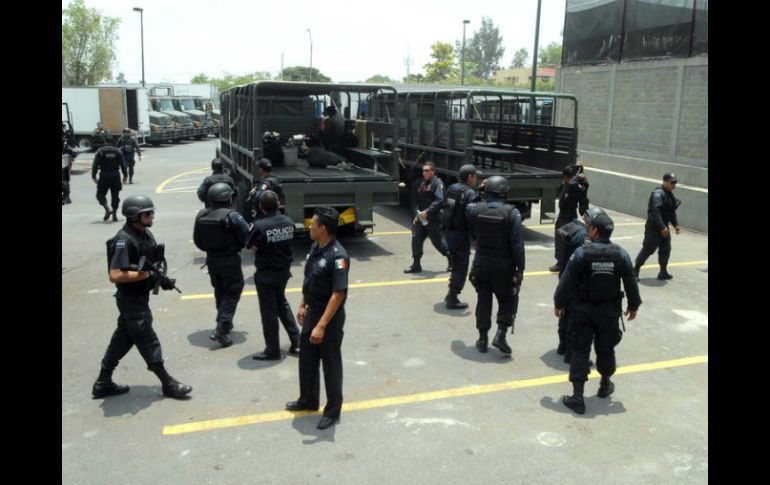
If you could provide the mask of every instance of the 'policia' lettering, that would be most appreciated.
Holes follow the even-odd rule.
[[[294,231],[294,226],[287,226],[285,227],[272,229],[268,229],[265,234],[268,242],[273,243],[285,241],[293,239]]]

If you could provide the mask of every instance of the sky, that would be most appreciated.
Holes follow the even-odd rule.
[[[284,67],[307,66],[310,62],[310,35],[313,49],[312,65],[335,82],[358,82],[378,73],[400,81],[407,73],[406,58],[411,57],[410,73],[424,73],[424,65],[430,62],[431,45],[437,41],[453,43],[462,40],[464,19],[471,20],[466,29],[466,42],[480,26],[482,17],[490,17],[502,36],[505,50],[501,65],[508,67],[517,49],[526,48],[531,56],[533,51],[537,0],[477,0],[458,2],[443,0],[389,0],[385,2],[336,0],[319,1],[199,0],[85,0],[86,7],[98,9],[103,15],[121,19],[116,43],[117,55],[113,68],[113,77],[122,71],[129,83],[141,81],[141,36],[140,13],[132,11],[134,7],[143,7],[145,72],[146,83],[170,82],[187,84],[194,75],[201,73],[219,79],[226,73],[238,75],[267,70],[275,78],[280,71],[282,53]],[[564,20],[565,0],[542,0],[539,46],[561,41]],[[68,6],[70,0],[62,0],[62,10]]]

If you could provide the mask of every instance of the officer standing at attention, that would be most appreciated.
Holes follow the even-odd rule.
[[[224,168],[222,160],[219,158],[214,158],[211,162],[212,175],[206,177],[198,188],[197,191],[197,195],[200,201],[207,205],[205,207],[210,207],[207,198],[209,188],[216,183],[221,183],[219,182],[227,183],[235,192],[236,188],[236,185],[232,177],[224,172]]]
[[[141,151],[137,142],[132,135],[131,129],[125,127],[122,131],[123,134],[114,145],[120,149],[126,162],[128,169],[128,183],[133,184],[134,167],[135,165],[134,152],[138,155],[140,161],[142,160]]]
[[[280,360],[279,337],[279,328],[278,323],[280,319],[290,338],[289,353],[296,354],[299,350],[300,332],[285,295],[286,285],[291,276],[290,268],[293,260],[293,254],[290,244],[294,236],[294,223],[290,218],[278,212],[278,195],[268,189],[260,195],[259,206],[262,216],[253,224],[245,246],[255,253],[256,272],[254,276],[259,302],[265,348],[262,352],[256,354],[252,357],[257,360]]]
[[[278,197],[279,205],[284,202],[283,185],[277,176],[272,175],[272,162],[266,158],[261,158],[258,163],[259,179],[249,193],[245,204],[247,215],[253,221],[263,217],[263,213],[259,209],[259,199],[262,193],[269,190],[275,193]]]
[[[673,224],[677,236],[682,231],[678,222],[676,210],[682,202],[672,195],[679,180],[674,173],[664,173],[662,185],[652,191],[648,203],[648,215],[645,227],[643,246],[636,258],[634,269],[638,281],[640,268],[645,262],[657,249],[660,269],[657,280],[669,280],[674,277],[667,272],[667,267],[671,251],[671,237],[668,224]]]
[[[481,202],[469,204],[466,210],[466,216],[477,246],[469,278],[477,292],[476,321],[479,337],[475,347],[481,352],[486,354],[488,347],[488,332],[491,327],[492,295],[496,296],[498,303],[497,322],[498,330],[491,344],[505,354],[511,354],[512,350],[506,342],[506,330],[513,325],[514,285],[520,290],[525,267],[525,256],[520,212],[510,204],[504,203],[510,186],[504,177],[496,175],[486,179]]]
[[[411,244],[412,248],[413,264],[404,270],[404,273],[418,273],[422,271],[421,260],[423,253],[423,246],[425,239],[429,237],[434,247],[443,255],[447,257],[448,264],[447,271],[452,271],[452,264],[446,242],[442,236],[441,223],[441,211],[443,204],[443,184],[439,178],[435,176],[435,164],[430,161],[425,161],[422,168],[423,181],[417,185],[416,208],[412,208],[415,215],[412,222],[412,237]]]
[[[244,246],[250,227],[239,213],[231,208],[233,199],[234,191],[230,185],[221,182],[210,186],[208,193],[208,200],[211,206],[203,209],[196,216],[193,235],[194,245],[207,253],[206,261],[211,283],[214,289],[217,313],[215,331],[209,338],[220,343],[224,348],[233,344],[228,336],[233,327],[233,319],[244,285],[243,274],[241,264],[240,251]]]
[[[297,316],[298,322],[302,326],[299,369],[300,383],[300,396],[298,400],[285,404],[288,411],[317,410],[320,402],[319,363],[323,363],[325,388],[327,399],[322,418],[317,425],[318,430],[329,428],[339,420],[343,400],[342,389],[342,366],[341,347],[345,317],[344,305],[347,294],[350,260],[346,251],[336,238],[339,214],[334,208],[318,207],[312,219],[310,229],[310,237],[314,242],[307,257],[304,274],[303,293]]]
[[[92,179],[97,185],[96,199],[105,210],[105,214],[102,220],[107,221],[111,214],[113,222],[118,220],[116,213],[120,202],[119,193],[122,188],[121,180],[119,170],[123,175],[122,183],[125,183],[128,175],[124,157],[119,149],[114,146],[106,145],[97,150],[92,165]],[[110,190],[112,211],[107,204],[106,196],[108,190]],[[98,179],[96,173],[100,171]]]
[[[445,298],[447,309],[464,309],[468,307],[467,303],[459,301],[458,296],[462,291],[467,276],[470,252],[470,238],[465,213],[466,208],[469,203],[476,202],[480,199],[474,189],[481,172],[476,170],[475,165],[467,164],[460,167],[459,174],[459,182],[452,185],[447,189],[444,204],[443,221],[452,267],[448,293]]]
[[[129,196],[123,203],[122,213],[127,219],[126,223],[114,237],[107,241],[108,265],[110,282],[115,283],[117,288],[115,296],[119,314],[115,330],[101,362],[101,370],[92,390],[93,398],[99,398],[128,392],[129,386],[116,384],[112,380],[112,375],[119,362],[135,344],[149,370],[155,373],[161,381],[163,394],[168,397],[180,398],[191,392],[192,388],[173,379],[165,369],[159,340],[152,326],[153,318],[149,305],[149,294],[158,280],[161,288],[171,291],[175,284],[174,280],[155,272],[139,271],[138,265],[142,256],[155,263],[158,255],[156,242],[149,229],[153,224],[155,208],[150,198],[142,195]]]
[[[556,264],[548,269],[552,272],[561,272],[564,268],[558,264],[559,254],[564,251],[563,243],[558,236],[558,230],[564,225],[569,223],[578,217],[578,213],[582,216],[589,206],[589,202],[587,198],[587,191],[589,186],[582,169],[582,162],[579,162],[575,165],[567,165],[563,171],[563,184],[558,188],[559,202],[559,213],[555,225],[555,256],[557,260]]]
[[[624,249],[610,241],[614,226],[612,219],[605,214],[599,214],[592,218],[589,213],[589,242],[577,249],[570,258],[554,295],[554,312],[557,317],[562,317],[569,302],[573,337],[571,344],[573,355],[570,367],[569,379],[573,386],[573,395],[562,397],[563,404],[578,414],[585,414],[584,387],[590,370],[589,357],[592,341],[596,351],[596,365],[601,378],[598,394],[600,398],[609,397],[614,391],[614,384],[609,380],[616,370],[615,347],[623,336],[617,320],[622,315],[622,299],[624,295],[620,290],[621,279],[628,298],[628,304],[625,314],[631,322],[636,316],[641,300],[630,257]]]

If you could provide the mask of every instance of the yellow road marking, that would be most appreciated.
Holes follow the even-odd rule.
[[[165,189],[166,185],[173,181],[177,179],[188,175],[200,173],[211,169],[207,167],[204,167],[179,174],[171,177],[165,180],[155,189],[155,193],[162,193]],[[173,189],[169,189],[169,191],[173,191]]]
[[[406,235],[411,234],[411,231],[407,230],[405,231],[392,231],[374,232],[368,235],[373,236],[396,235]],[[553,229],[555,224],[545,224],[543,225],[533,225],[535,226],[524,225],[524,228],[529,229]],[[614,227],[627,226],[643,226],[646,222],[631,222],[627,223],[616,223]]]
[[[440,278],[417,279],[388,281],[384,281],[365,283],[357,283],[349,284],[348,289],[383,287],[409,285],[429,284],[434,283],[448,283],[449,277],[442,277]],[[210,299],[214,298],[214,293],[201,293],[197,294],[181,295],[180,300],[191,300]],[[676,267],[708,264],[708,260],[693,261],[672,263],[667,264],[670,267]],[[552,275],[559,275],[555,272],[545,271],[525,271],[524,276],[528,277]],[[302,287],[296,287],[292,288],[286,288],[285,293],[295,293],[301,291]],[[256,296],[256,290],[242,291],[241,296]],[[646,264],[640,269],[658,269],[658,264]]]
[[[464,396],[468,396],[568,382],[568,373],[490,384],[456,388],[346,403],[342,407],[342,412],[356,411],[423,402]],[[164,426],[162,431],[162,435],[175,435],[210,430],[292,419],[298,416],[305,416],[315,414],[320,414],[320,411],[312,412],[298,412],[279,411],[266,413]],[[625,366],[617,369],[616,374],[628,374],[700,364],[708,364],[708,354],[691,357]],[[593,380],[599,374],[593,373]]]

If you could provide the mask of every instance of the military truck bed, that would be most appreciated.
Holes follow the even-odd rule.
[[[372,169],[356,166],[351,170],[339,170],[331,168],[310,167],[306,160],[298,158],[296,148],[284,147],[283,150],[285,159],[283,165],[273,166],[272,173],[285,184],[312,182],[327,182],[362,181],[372,181],[395,180],[399,174],[391,175],[380,171],[376,174]]]

